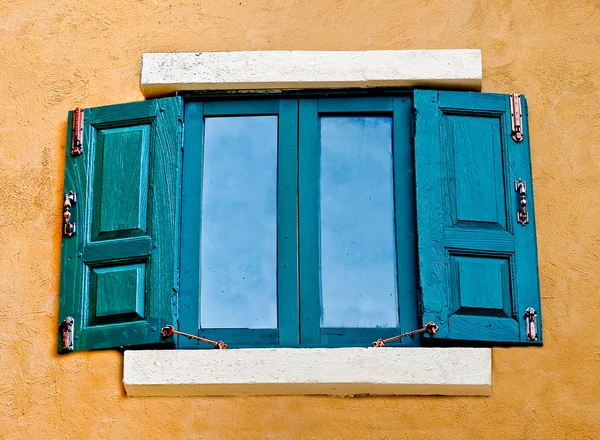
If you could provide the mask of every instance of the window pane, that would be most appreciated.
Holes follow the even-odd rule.
[[[202,207],[200,324],[202,328],[277,328],[277,220],[276,216],[277,174],[277,145],[278,123],[277,116],[253,116],[249,117],[214,117],[206,119],[204,145]]]
[[[321,117],[320,200],[321,254],[321,289],[323,313],[322,327],[394,327],[398,325],[393,189],[392,156],[392,117]]]

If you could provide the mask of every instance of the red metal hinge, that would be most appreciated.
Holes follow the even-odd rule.
[[[524,138],[523,126],[522,119],[522,109],[521,98],[519,94],[514,93],[510,94],[510,98],[511,128],[511,136],[515,142],[522,142]]]
[[[82,154],[83,127],[84,113],[82,108],[76,108],[73,112],[72,134],[71,155],[74,156],[78,156]]]

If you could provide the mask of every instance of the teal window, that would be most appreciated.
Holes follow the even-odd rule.
[[[401,339],[390,346],[450,344],[541,344],[541,315],[526,101],[522,99],[524,140],[516,139],[511,130],[511,98],[507,95],[419,90],[191,96],[166,98],[83,110],[82,155],[66,153],[65,192],[77,192],[76,202],[64,201],[70,223],[76,223],[76,234],[62,237],[60,322],[72,317],[73,350],[153,346],[212,348],[207,344],[177,336],[163,337],[160,330],[171,324],[178,331],[228,343],[228,347],[369,347],[372,341],[419,328],[431,320],[440,327],[436,335]],[[537,338],[531,340],[524,311],[535,309]],[[521,224],[522,197],[526,198],[529,223]],[[70,113],[67,146],[73,142],[74,116]],[[526,194],[514,190],[518,178],[526,182]],[[59,331],[59,351],[70,350]]]
[[[414,180],[411,129],[411,96],[398,97],[265,99],[207,101],[195,100],[186,104],[183,186],[180,331],[227,342],[230,347],[265,346],[368,346],[374,339],[418,327],[416,285],[416,249],[414,215]],[[180,337],[180,346],[206,346]],[[418,341],[402,341],[407,346]]]

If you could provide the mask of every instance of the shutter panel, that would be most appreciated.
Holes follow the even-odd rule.
[[[418,239],[422,322],[434,321],[440,326],[435,338],[504,343],[526,343],[541,344],[541,319],[536,241],[526,104],[522,96],[524,140],[518,143],[512,139],[509,95],[416,90],[414,94],[415,124],[415,159]],[[520,178],[526,181],[529,223],[523,226],[517,222],[519,195],[515,190],[514,181]],[[537,311],[538,341],[527,340],[525,312],[529,306]]]
[[[179,97],[84,109],[83,154],[73,157],[70,151],[73,114],[69,114],[65,176],[65,194],[72,190],[77,194],[77,201],[71,209],[71,222],[76,223],[76,232],[72,237],[63,236],[61,262],[60,323],[68,316],[74,317],[73,348],[77,350],[132,346],[164,342],[159,334],[163,325],[174,324],[175,296],[178,285],[178,225],[180,181],[182,101]],[[59,333],[59,351],[63,351],[61,337]]]

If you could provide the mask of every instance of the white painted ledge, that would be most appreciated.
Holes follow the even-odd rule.
[[[445,50],[334,51],[251,51],[229,52],[165,53],[145,53],[142,60],[141,89],[146,97],[154,97],[186,91],[229,90],[266,90],[389,87],[425,87],[481,91],[482,69],[481,51],[477,49],[449,49]]]
[[[187,350],[126,351],[124,357],[124,385],[128,396],[205,396],[228,395],[278,395],[301,394],[352,395],[491,395],[491,348],[332,348],[294,349],[278,348],[271,349]]]

